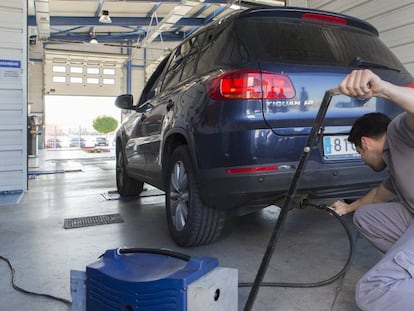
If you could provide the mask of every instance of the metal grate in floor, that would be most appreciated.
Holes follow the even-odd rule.
[[[118,223],[122,223],[123,219],[121,218],[120,214],[108,214],[106,215],[89,216],[85,217],[71,218],[64,219],[64,229],[72,229],[76,228],[93,226],[109,224]]]

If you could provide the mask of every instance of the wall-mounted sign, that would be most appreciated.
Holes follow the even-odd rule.
[[[19,60],[14,60],[0,59],[0,81],[5,82],[21,82],[22,74],[21,61]]]

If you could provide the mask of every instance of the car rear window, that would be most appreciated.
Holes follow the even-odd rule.
[[[351,66],[356,57],[367,61],[392,68],[401,71],[406,71],[399,61],[390,51],[379,38],[362,30],[341,25],[335,26],[328,26],[286,18],[262,17],[255,18],[251,17],[238,19],[237,26],[239,37],[244,46],[248,49],[250,54],[263,60],[309,64],[329,64],[337,66]]]

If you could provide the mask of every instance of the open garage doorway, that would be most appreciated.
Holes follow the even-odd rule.
[[[68,149],[74,148],[89,151],[96,147],[104,147],[111,148],[114,146],[113,142],[114,132],[104,133],[97,131],[93,125],[94,120],[99,117],[107,117],[115,119],[118,125],[121,123],[121,110],[114,105],[115,97],[81,96],[62,96],[50,95],[45,97],[44,144],[45,150]]]
[[[36,133],[28,138],[28,179],[37,178],[38,175],[45,175],[65,172],[82,171],[96,167],[107,170],[115,168],[115,147],[113,143],[114,131],[121,122],[121,110],[114,105],[116,96],[125,92],[124,88],[123,71],[126,56],[114,53],[72,52],[56,49],[46,49],[44,53],[43,62],[30,62],[29,101],[30,112],[28,119],[34,118],[29,133]],[[93,125],[93,121],[99,117],[115,121],[114,130],[109,132]]]

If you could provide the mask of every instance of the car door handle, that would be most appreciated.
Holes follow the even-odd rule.
[[[175,104],[172,100],[169,100],[166,107],[167,111],[170,111],[171,109]]]

